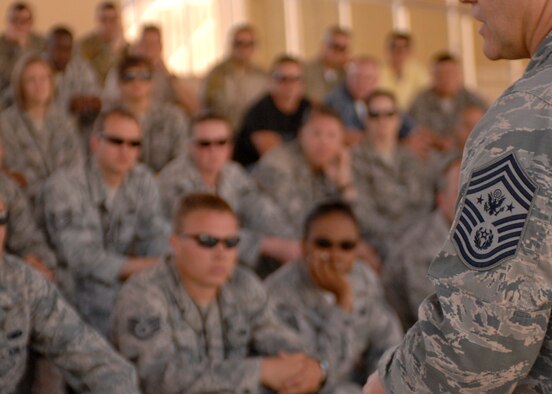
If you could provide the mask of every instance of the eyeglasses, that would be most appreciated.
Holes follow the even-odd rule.
[[[333,42],[334,43],[330,43],[329,46],[333,51],[340,52],[345,52],[348,50],[348,46],[346,45],[341,44]]]
[[[389,118],[395,116],[397,113],[396,109],[391,111],[382,112],[372,111],[368,111],[368,117],[371,118]]]
[[[2,225],[6,225],[8,222],[8,212],[6,211],[2,212],[0,212],[0,226]]]
[[[254,47],[256,44],[256,42],[251,40],[237,40],[233,42],[233,46],[235,47],[246,48]]]
[[[121,79],[124,82],[130,82],[138,80],[143,81],[151,81],[153,77],[151,72],[147,71],[141,71],[137,72],[126,72],[122,74]]]
[[[280,83],[289,83],[301,81],[303,78],[303,76],[299,74],[300,75],[287,75],[279,73],[273,73],[272,78],[276,81]]]
[[[177,234],[177,236],[184,239],[189,238],[195,240],[198,245],[202,247],[210,249],[216,247],[220,242],[228,249],[236,248],[240,240],[239,236],[234,236],[226,238],[220,238],[216,237],[206,234]]]
[[[196,145],[200,148],[208,148],[212,146],[221,147],[226,145],[230,142],[229,141],[228,139],[220,139],[216,140],[195,140],[194,143]]]
[[[142,144],[141,140],[136,140],[124,139],[119,137],[113,136],[103,133],[102,132],[99,136],[107,142],[113,145],[118,146],[126,145],[133,148],[140,148]]]
[[[312,241],[317,248],[324,249],[330,249],[336,246],[340,248],[341,250],[346,251],[350,251],[355,248],[357,244],[357,240],[346,240],[334,243],[330,240],[326,238],[317,238]]]

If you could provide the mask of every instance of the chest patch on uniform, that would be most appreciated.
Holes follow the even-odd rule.
[[[133,318],[129,319],[128,324],[128,329],[130,333],[139,339],[144,340],[151,338],[160,328],[160,317],[151,317],[149,318]]]
[[[460,208],[460,213],[453,234],[453,243],[462,261],[470,267],[477,269],[486,269],[491,268],[512,257],[516,254],[535,195],[537,187],[520,166],[514,154],[510,153],[503,156],[482,168],[475,170],[472,174]]]

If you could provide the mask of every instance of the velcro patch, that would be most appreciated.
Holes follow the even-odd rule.
[[[522,169],[513,153],[509,153],[472,173],[461,205],[458,219],[453,234],[453,243],[462,261],[471,268],[480,269],[489,269],[513,257],[517,252],[537,189],[536,185]]]
[[[145,340],[151,338],[160,328],[160,317],[151,317],[149,318],[133,318],[129,319],[128,324],[128,328],[129,332],[137,338],[141,340]]]

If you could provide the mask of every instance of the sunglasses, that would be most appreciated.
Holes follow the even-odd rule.
[[[100,137],[110,144],[117,146],[119,146],[126,145],[133,148],[140,148],[142,144],[141,140],[128,140],[113,136],[103,133],[101,133]]]
[[[230,142],[229,141],[228,139],[220,139],[216,140],[196,140],[195,139],[194,144],[201,148],[208,148],[212,146],[221,147],[226,145]]]
[[[392,111],[382,112],[372,111],[368,111],[368,117],[371,118],[387,118],[395,116],[397,113],[398,112],[394,110]]]
[[[0,225],[6,225],[8,222],[8,212],[6,211],[0,213]]]
[[[244,41],[237,40],[233,42],[233,46],[235,47],[246,48],[253,47],[257,44],[256,43],[255,41],[248,41],[242,40]]]
[[[199,246],[210,249],[216,247],[220,242],[228,249],[236,248],[240,240],[239,236],[234,236],[226,238],[219,238],[206,234],[177,234],[178,237],[183,238],[190,238],[196,241]]]
[[[332,50],[338,52],[346,52],[348,49],[348,47],[349,46],[336,43],[332,43],[329,45]]]
[[[321,249],[330,249],[336,246],[340,249],[346,251],[350,251],[354,249],[357,245],[357,241],[350,240],[346,240],[334,243],[330,240],[326,238],[317,238],[312,241],[315,246]]]
[[[122,74],[121,80],[124,82],[130,82],[138,80],[143,81],[151,81],[153,77],[151,72],[147,71],[142,71],[138,72],[126,72]]]
[[[273,75],[273,79],[278,82],[281,83],[289,83],[301,81],[304,77],[301,75],[287,75],[278,73],[274,73]]]

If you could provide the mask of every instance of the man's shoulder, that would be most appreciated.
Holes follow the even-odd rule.
[[[272,294],[283,297],[290,296],[297,291],[304,287],[304,283],[302,283],[301,267],[300,264],[307,264],[302,261],[295,261],[281,267],[267,277],[264,282],[268,292],[272,295]],[[291,293],[282,294],[283,291],[288,291]]]
[[[48,193],[54,189],[58,190],[75,189],[72,193],[86,186],[87,178],[83,165],[79,164],[69,167],[62,167],[57,170],[46,180],[44,188],[45,192]]]
[[[166,257],[164,260],[131,276],[122,286],[119,298],[125,300],[130,298],[129,302],[138,302],[145,297],[153,297],[160,298],[167,290],[171,288],[170,284],[172,283],[172,274],[169,265],[171,263]],[[135,294],[141,294],[140,299],[136,299]]]

